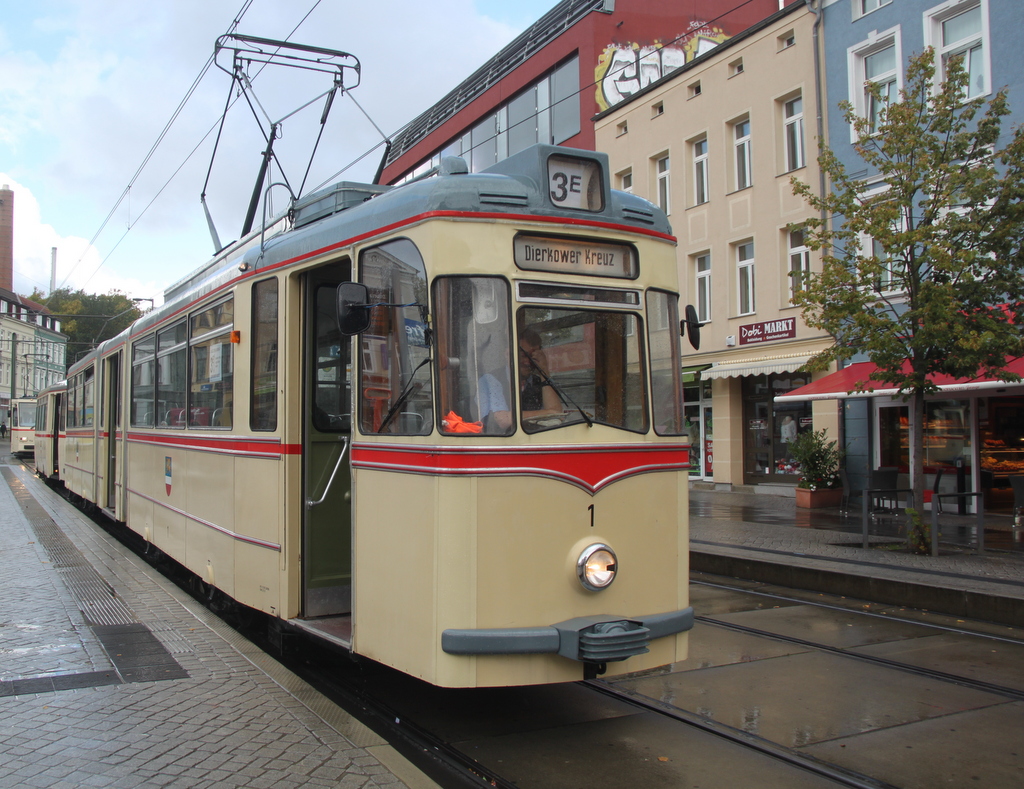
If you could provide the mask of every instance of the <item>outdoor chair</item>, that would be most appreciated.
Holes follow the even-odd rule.
[[[898,495],[895,491],[898,484],[898,476],[899,472],[897,468],[884,467],[870,471],[869,489],[889,492],[872,496],[871,509],[873,515],[892,515],[898,510]]]
[[[1009,479],[1014,495],[1013,520],[1013,527],[1018,528],[1024,524],[1024,492],[1024,476],[1018,475],[1010,475]]]

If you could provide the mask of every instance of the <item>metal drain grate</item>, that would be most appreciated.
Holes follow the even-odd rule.
[[[77,602],[89,625],[128,625],[138,621],[131,609],[117,596],[115,591],[88,562],[78,549],[31,494],[10,469],[5,467],[0,470],[52,564]]]

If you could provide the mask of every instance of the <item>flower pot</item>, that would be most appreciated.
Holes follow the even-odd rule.
[[[812,508],[837,507],[841,504],[843,492],[841,488],[811,490],[807,488],[796,487],[796,506],[803,508]]]

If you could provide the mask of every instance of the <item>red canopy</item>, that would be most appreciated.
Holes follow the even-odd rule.
[[[870,375],[878,368],[875,364],[861,361],[811,383],[774,398],[775,402],[789,402],[857,397],[893,395],[898,394],[898,387],[885,383],[871,380]],[[1004,388],[1015,384],[984,375],[971,378],[957,378],[947,375],[932,375],[928,378],[935,383],[941,392],[952,392]],[[1024,377],[1024,358],[1018,358],[1007,362],[1006,369]],[[909,362],[904,362],[904,371],[909,371]],[[859,382],[863,391],[855,391]]]

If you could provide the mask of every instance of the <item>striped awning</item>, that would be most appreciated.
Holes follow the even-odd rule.
[[[794,372],[808,362],[811,357],[807,355],[794,355],[792,356],[783,356],[763,357],[741,361],[714,364],[712,367],[702,372],[702,379],[738,377],[753,375],[789,372]]]

